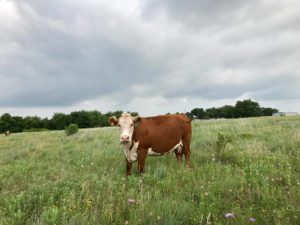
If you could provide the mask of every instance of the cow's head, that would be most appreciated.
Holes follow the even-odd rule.
[[[110,117],[109,120],[110,125],[115,126],[119,126],[120,130],[120,142],[125,143],[130,142],[132,141],[132,137],[134,130],[134,128],[138,126],[140,123],[142,119],[140,116],[132,117],[130,113],[123,113],[121,117],[118,119],[115,117]]]

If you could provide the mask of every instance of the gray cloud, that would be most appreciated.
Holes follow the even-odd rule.
[[[73,26],[72,21],[77,14],[64,16],[67,9],[62,6],[52,14],[51,9],[48,5],[40,2],[32,1],[31,4],[21,2],[18,6],[19,13],[26,22],[26,29],[24,35],[13,37],[20,47],[19,51],[13,56],[13,62],[7,62],[1,69],[1,73],[5,80],[14,80],[14,85],[10,82],[3,82],[1,86],[5,89],[9,89],[13,85],[16,90],[8,95],[0,97],[0,104],[4,106],[54,106],[74,104],[87,99],[91,99],[107,93],[124,90],[133,82],[137,84],[149,81],[151,74],[157,74],[154,69],[150,67],[136,51],[119,45],[97,33],[95,35],[85,36],[80,34],[81,30],[71,30],[71,35],[68,30],[68,26]],[[58,28],[53,25],[57,23]]]
[[[60,1],[56,0],[49,2],[31,0],[26,2],[20,1],[2,1],[2,12],[0,9],[0,33],[0,46],[3,50],[0,54],[0,89],[5,90],[0,97],[0,108],[33,107],[55,107],[55,109],[78,106],[86,106],[87,102],[97,105],[97,98],[107,103],[107,110],[110,110],[109,102],[114,102],[114,107],[142,109],[142,99],[150,99],[151,104],[161,113],[159,108],[164,104],[175,110],[177,98],[180,105],[178,109],[196,107],[196,99],[206,99],[207,101],[234,100],[245,96],[264,101],[289,100],[293,99],[296,104],[300,98],[299,86],[300,82],[299,72],[300,46],[300,4],[296,1],[251,1],[247,2],[239,0],[225,1],[183,1],[155,0],[111,2],[101,1]],[[193,99],[190,103],[181,99]]]

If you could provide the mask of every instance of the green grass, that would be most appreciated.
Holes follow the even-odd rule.
[[[255,224],[300,224],[300,117],[296,117],[198,121],[193,123],[191,169],[179,168],[174,154],[158,157],[148,157],[146,161],[146,172],[142,180],[137,173],[135,162],[132,176],[125,180],[125,161],[121,147],[118,142],[118,128],[85,129],[72,136],[66,136],[63,131],[12,134],[10,137],[0,136],[0,225],[27,224],[76,224],[80,225],[97,224],[151,224],[155,225],[198,224],[250,224],[249,217],[256,218]],[[231,219],[224,218],[224,213],[234,213],[235,217]],[[129,204],[127,199],[134,199],[136,204]]]

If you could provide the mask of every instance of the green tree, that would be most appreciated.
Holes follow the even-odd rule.
[[[95,111],[90,111],[89,114],[89,126],[92,127],[101,127],[101,116],[102,116],[101,112],[94,110]]]
[[[195,108],[191,110],[191,114],[194,116],[195,116],[199,119],[203,119],[205,115],[205,112],[203,108]]]
[[[24,128],[24,123],[23,118],[18,116],[16,116],[12,117],[11,125],[10,130],[10,131],[15,133],[16,132],[22,132]]]
[[[235,106],[235,117],[237,118],[252,117],[256,117],[261,115],[261,112],[260,107],[258,102],[255,102],[250,99],[246,99],[248,100],[238,101],[237,102]]]
[[[273,113],[275,113],[279,112],[279,110],[274,108],[267,108],[261,107],[261,115],[264,116],[272,116]]]
[[[4,132],[11,129],[10,125],[12,118],[10,114],[8,113],[6,113],[2,115],[0,119],[0,131],[3,132]]]
[[[222,118],[234,118],[235,116],[235,107],[229,105],[225,105],[225,106],[219,108],[219,117]]]
[[[78,127],[81,128],[85,128],[90,127],[91,121],[90,113],[86,111],[82,110],[83,111],[79,111],[71,112],[70,117],[69,115],[70,121],[71,123],[78,124]]]
[[[131,115],[134,116],[134,117],[139,115],[138,112],[131,112]]]
[[[16,116],[12,117],[9,113],[4,113],[0,118],[0,132],[4,132],[8,130],[12,132],[22,132],[24,128],[23,121],[22,117]]]
[[[112,116],[114,116],[118,118],[121,117],[122,113],[123,115],[123,111],[116,111],[112,112],[108,112],[104,115],[108,118]]]
[[[62,130],[67,126],[70,124],[70,116],[63,113],[55,113],[53,117],[52,118],[53,123],[55,124],[55,128],[58,130]]]
[[[23,119],[24,124],[24,128],[26,129],[39,128],[44,128],[45,126],[45,124],[40,117],[36,116],[28,116]]]
[[[218,108],[212,107],[214,108],[210,108],[206,109],[205,113],[205,117],[210,118],[217,118],[221,117],[219,116],[220,110]]]
[[[43,119],[44,127],[47,129],[52,130],[56,130],[56,128],[55,124],[52,119],[45,118]]]

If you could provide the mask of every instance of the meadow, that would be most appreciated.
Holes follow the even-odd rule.
[[[76,224],[80,225],[101,224],[107,225],[136,224],[170,225],[209,224],[262,224],[275,225],[300,224],[300,116],[289,117],[267,117],[243,119],[192,121],[193,130],[191,164],[192,169],[179,168],[174,154],[157,157],[147,157],[144,178],[138,175],[136,162],[133,167],[133,175],[125,179],[125,161],[122,149],[118,141],[118,128],[113,127],[89,129],[81,129],[76,135],[68,136],[62,131],[49,131],[13,134],[8,137],[0,135],[0,225],[9,225]]]

